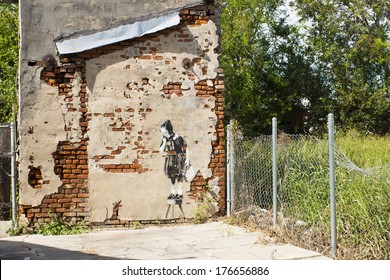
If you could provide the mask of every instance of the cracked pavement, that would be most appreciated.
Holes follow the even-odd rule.
[[[54,236],[31,235],[0,238],[0,260],[153,260],[184,260],[188,259],[209,260],[332,260],[316,252],[311,251],[286,244],[278,244],[272,243],[265,245],[256,243],[259,237],[260,232],[248,232],[242,228],[221,222],[213,222],[199,225],[150,226],[143,229],[118,229],[102,230],[76,235]]]

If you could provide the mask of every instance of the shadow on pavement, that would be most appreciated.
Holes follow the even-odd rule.
[[[120,260],[117,258],[109,257],[91,253],[85,253],[78,251],[66,250],[53,247],[46,246],[30,243],[21,242],[15,241],[0,241],[0,260]]]

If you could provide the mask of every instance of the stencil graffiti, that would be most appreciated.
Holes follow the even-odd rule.
[[[189,149],[184,139],[181,135],[174,133],[173,126],[170,120],[167,120],[161,125],[160,130],[162,134],[162,139],[159,151],[165,157],[164,170],[165,175],[169,178],[171,183],[170,192],[168,199],[183,199],[183,184],[186,179],[186,174],[190,167],[190,156]]]

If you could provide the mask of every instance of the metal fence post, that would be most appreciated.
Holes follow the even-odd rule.
[[[235,132],[234,121],[231,121],[229,126],[230,128],[230,157],[229,155],[230,163],[230,183],[231,187],[230,192],[230,203],[231,211],[235,210],[234,209],[234,205],[235,201],[234,202],[235,196]]]
[[[334,138],[334,115],[329,113],[328,118],[328,129],[329,137],[328,135],[329,143],[329,158],[330,178],[329,176],[330,182],[330,200],[331,222],[331,254],[334,259],[336,255],[337,238],[336,211],[335,181],[335,174],[334,153],[334,149],[335,145]]]
[[[274,229],[276,227],[277,219],[277,119],[273,117],[272,122],[272,156],[273,154],[272,163],[273,184],[273,225]]]
[[[231,171],[231,160],[230,156],[231,146],[230,148],[231,142],[231,138],[230,140],[231,134],[231,129],[230,125],[231,124],[227,125],[227,200],[226,198],[227,206],[227,216],[230,216],[231,214]]]
[[[10,124],[11,136],[11,182],[12,202],[12,218],[14,227],[18,227],[17,215],[17,211],[16,190],[15,169],[16,168],[15,159],[15,133],[14,124],[12,123]]]

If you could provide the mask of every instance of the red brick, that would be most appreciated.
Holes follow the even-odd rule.
[[[41,209],[37,208],[33,209],[35,208],[31,208],[27,210],[27,211],[28,214],[33,213],[37,213],[41,211]]]
[[[53,203],[48,205],[50,209],[51,208],[58,208],[62,206],[61,204],[57,203]]]
[[[84,207],[84,208],[89,206],[87,202],[82,202],[84,203],[79,203],[78,202],[77,207]]]
[[[134,169],[123,169],[123,173],[134,173],[137,171]]]
[[[153,58],[149,55],[142,55],[138,57],[139,59],[150,60]]]
[[[76,212],[67,212],[63,214],[65,217],[76,217]]]
[[[108,168],[109,172],[114,173],[122,173],[123,171],[123,169],[109,169]]]
[[[89,215],[89,213],[87,212],[77,212],[77,217],[88,217]]]

